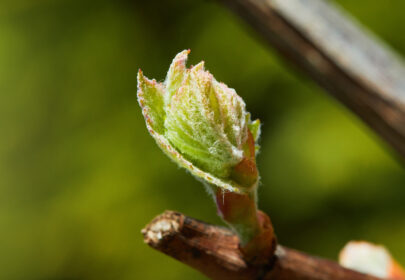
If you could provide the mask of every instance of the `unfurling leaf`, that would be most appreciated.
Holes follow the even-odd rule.
[[[255,154],[258,149],[257,141],[260,134],[260,124],[258,120],[252,122],[243,101],[234,90],[219,82],[209,72],[204,69],[204,61],[189,69],[185,66],[189,50],[185,50],[179,53],[174,59],[170,67],[165,81],[161,83],[146,78],[140,70],[138,74],[138,100],[145,118],[147,127],[159,146],[169,157],[196,176],[207,183],[232,192],[244,193],[253,189],[257,186],[258,176],[255,159]]]

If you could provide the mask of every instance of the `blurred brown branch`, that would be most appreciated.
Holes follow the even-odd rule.
[[[168,211],[158,216],[142,230],[145,242],[150,246],[198,270],[212,279],[223,280],[227,279],[240,280],[257,279],[290,280],[378,280],[378,278],[348,270],[331,261],[310,256],[305,254],[279,245],[273,259],[268,266],[253,266],[246,263],[243,259],[238,247],[239,239],[229,230],[221,227],[210,225],[186,216],[177,212]]]
[[[389,143],[401,155],[405,158],[405,70],[400,58],[393,53],[386,45],[378,40],[357,24],[357,22],[328,1],[320,0],[220,0],[247,21],[267,42],[278,50],[281,55],[300,68],[334,96],[348,107]]]

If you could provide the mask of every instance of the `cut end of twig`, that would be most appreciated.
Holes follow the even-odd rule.
[[[244,259],[239,249],[239,239],[233,232],[225,228],[213,226],[185,216],[180,213],[171,211],[166,211],[152,220],[142,231],[144,238],[144,242],[155,249],[160,251],[200,271],[212,279],[250,279],[256,271],[251,269]]]
[[[141,232],[143,234],[145,243],[152,247],[157,248],[161,245],[161,243],[167,242],[167,240],[176,235],[179,231],[183,224],[183,216],[178,213],[171,211],[166,211],[161,215],[157,216],[153,221],[144,228]]]

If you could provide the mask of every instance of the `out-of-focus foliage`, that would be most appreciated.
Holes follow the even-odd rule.
[[[166,209],[178,210],[200,219],[220,224],[213,204],[201,185],[165,157],[148,134],[136,98],[136,71],[141,67],[147,76],[163,78],[173,55],[185,48],[192,48],[191,64],[205,59],[207,67],[220,80],[235,88],[244,99],[253,118],[260,118],[264,124],[261,143],[262,149],[258,159],[262,180],[260,190],[260,207],[271,215],[280,240],[283,244],[326,257],[336,258],[338,251],[350,239],[365,239],[386,245],[400,262],[405,263],[405,172],[388,147],[354,116],[305,77],[288,66],[263,44],[249,27],[213,1],[158,1],[17,0],[0,2],[0,279],[16,280],[35,279],[60,279],[79,280],[98,279],[205,279],[200,274],[144,245],[139,231],[151,218]],[[341,4],[400,53],[405,54],[405,39],[403,33],[405,1],[400,0],[385,1],[371,0],[341,0]]]

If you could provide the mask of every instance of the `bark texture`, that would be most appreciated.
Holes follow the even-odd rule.
[[[239,280],[249,280],[253,279],[274,280],[379,280],[374,277],[343,268],[335,262],[315,257],[278,245],[275,254],[269,261],[267,265],[256,266],[248,264],[243,258],[238,246],[240,240],[230,230],[220,227],[207,224],[177,212],[167,211],[157,217],[142,230],[146,244],[198,270],[212,279],[224,280],[228,279]]]

